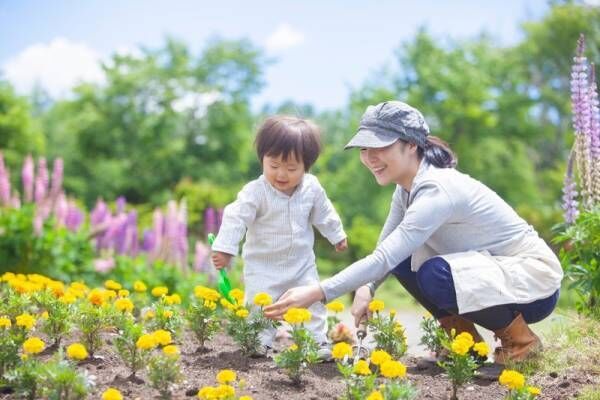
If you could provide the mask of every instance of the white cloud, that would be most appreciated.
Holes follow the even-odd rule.
[[[590,6],[600,6],[600,0],[584,0],[584,3]]]
[[[294,47],[304,42],[304,34],[294,29],[288,24],[282,24],[267,38],[266,45],[267,50],[272,51],[278,51],[285,50],[289,48]]]
[[[103,81],[104,75],[100,67],[101,55],[94,50],[84,44],[73,42],[67,39],[58,37],[54,39],[49,43],[40,43],[29,46],[14,57],[10,59],[1,67],[6,78],[15,86],[16,90],[22,93],[28,93],[37,84],[46,90],[52,97],[58,97],[66,95],[74,85],[82,81],[89,81],[99,83]]]

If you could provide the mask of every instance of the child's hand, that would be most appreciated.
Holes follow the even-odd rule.
[[[345,237],[344,239],[335,245],[335,248],[336,252],[340,252],[345,251],[348,247],[347,239]]]
[[[232,255],[226,253],[215,251],[213,252],[212,253],[211,258],[212,262],[216,269],[221,269],[225,267],[230,263],[232,256]]]

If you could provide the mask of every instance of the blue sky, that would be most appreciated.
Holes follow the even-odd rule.
[[[254,101],[256,108],[267,102],[276,104],[287,99],[314,104],[319,109],[341,107],[346,103],[351,88],[356,87],[393,58],[394,52],[402,42],[410,39],[419,27],[424,25],[439,38],[463,39],[474,36],[484,30],[506,46],[521,39],[520,22],[540,18],[548,9],[547,0],[461,1],[425,0],[415,1],[297,0],[261,1],[121,0],[89,1],[70,0],[0,0],[0,71],[22,92],[26,92],[37,81],[55,96],[65,95],[77,79],[100,80],[101,75],[96,65],[98,60],[106,58],[115,51],[131,51],[139,45],[159,46],[168,34],[184,41],[198,52],[208,39],[215,36],[231,39],[247,37],[278,61],[266,69],[265,78],[267,85]]]

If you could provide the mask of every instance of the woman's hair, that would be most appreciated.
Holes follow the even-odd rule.
[[[297,161],[302,160],[304,165],[304,170],[308,171],[318,158],[321,149],[320,136],[320,131],[317,125],[311,121],[291,116],[276,115],[266,119],[260,127],[255,140],[255,145],[259,161],[261,162],[265,156],[274,157],[282,156],[283,160],[286,162],[292,152]]]
[[[455,168],[458,162],[458,159],[447,143],[441,139],[435,136],[428,135],[426,143],[424,148],[420,146],[418,148],[418,154],[419,158],[423,158],[430,164],[440,168]]]

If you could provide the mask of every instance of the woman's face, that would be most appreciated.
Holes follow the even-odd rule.
[[[373,173],[378,184],[383,186],[391,183],[402,184],[406,182],[408,177],[412,177],[411,172],[416,156],[416,146],[401,141],[397,141],[393,144],[382,148],[361,148],[360,155],[361,162]]]

